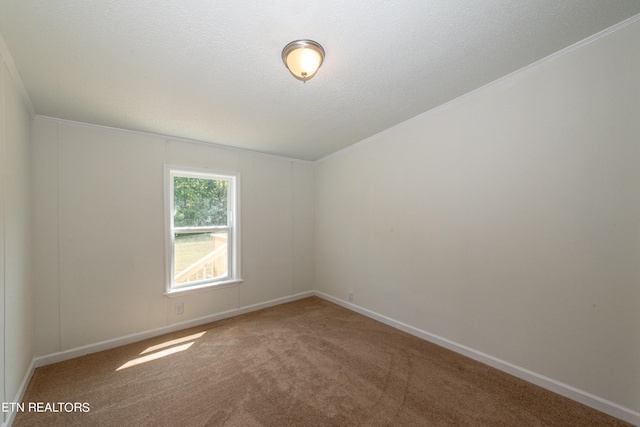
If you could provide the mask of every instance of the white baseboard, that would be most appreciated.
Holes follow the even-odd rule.
[[[35,368],[124,345],[165,334],[255,311],[265,308],[309,297],[314,295],[408,333],[500,370],[595,409],[640,427],[640,413],[589,393],[476,350],[414,327],[343,300],[318,291],[309,291],[208,316],[148,331],[77,348],[36,358],[32,362],[29,371],[22,383],[15,401],[20,402]],[[3,427],[9,427],[16,414],[11,414]]]
[[[16,403],[22,402],[22,400],[36,367],[35,359],[32,359],[27,371],[18,389],[14,398],[11,402]],[[16,410],[13,410],[6,413],[6,418],[1,427],[10,427],[12,424],[17,414]]]
[[[39,367],[71,359],[85,355],[109,349],[155,337],[161,335],[197,326],[255,311],[265,308],[309,297],[315,295],[313,291],[309,291],[260,303],[230,310],[213,315],[206,316],[172,325],[109,340],[39,357],[35,358],[35,366]]]
[[[607,414],[640,427],[640,413],[566,384],[544,376],[484,353],[406,324],[364,308],[315,290],[314,295],[393,327],[468,357],[556,393]]]

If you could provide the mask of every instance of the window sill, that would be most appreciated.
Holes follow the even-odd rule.
[[[188,294],[197,293],[218,289],[236,286],[243,282],[241,278],[226,281],[210,283],[200,285],[183,287],[169,290],[164,293],[164,295],[170,298],[181,297]]]

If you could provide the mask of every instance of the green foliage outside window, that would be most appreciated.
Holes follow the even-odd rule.
[[[174,181],[174,227],[227,226],[227,199],[228,181],[224,180],[204,179],[175,176]]]

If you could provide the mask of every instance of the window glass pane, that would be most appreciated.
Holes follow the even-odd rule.
[[[174,176],[174,227],[224,226],[227,226],[227,200],[228,180],[206,179],[188,177]]]
[[[176,234],[174,244],[174,283],[177,285],[203,280],[219,278],[227,276],[228,261],[228,230],[223,231],[189,234]]]

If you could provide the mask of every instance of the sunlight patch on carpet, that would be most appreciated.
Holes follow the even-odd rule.
[[[203,336],[207,331],[203,331],[203,332],[176,339],[165,342],[148,348],[139,354],[141,355],[159,350],[159,349],[169,347],[181,343],[189,341],[194,341],[199,338]]]
[[[176,339],[152,346],[144,350],[140,355],[147,355],[129,361],[115,370],[117,371],[158,359],[181,352],[186,350],[194,344],[195,340],[203,336],[207,331]],[[187,342],[186,344],[178,345],[176,344]],[[157,351],[163,348],[167,348],[165,350]]]

